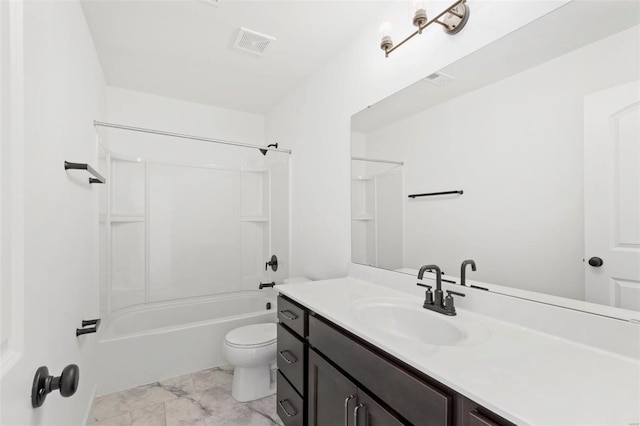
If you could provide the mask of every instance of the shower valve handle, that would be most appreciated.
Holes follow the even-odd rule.
[[[277,271],[278,267],[278,260],[276,256],[277,255],[272,255],[270,261],[266,262],[265,265],[265,271],[268,270],[268,267],[271,267],[272,271]]]

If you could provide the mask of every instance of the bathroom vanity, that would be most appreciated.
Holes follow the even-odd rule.
[[[525,424],[626,424],[637,422],[640,416],[640,372],[638,360],[620,356],[460,309],[456,317],[448,317],[422,309],[422,297],[350,277],[317,282],[279,286],[278,311],[278,413],[285,425],[498,425]]]
[[[280,322],[278,329],[278,412],[285,425],[397,425],[408,424],[459,425],[512,425],[508,421],[346,330],[304,306],[282,295],[278,298],[278,311]]]

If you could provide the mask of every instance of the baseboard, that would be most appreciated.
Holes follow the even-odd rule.
[[[93,407],[96,396],[97,390],[97,385],[94,385],[89,402],[84,415],[83,420],[81,424],[86,426],[89,422]]]

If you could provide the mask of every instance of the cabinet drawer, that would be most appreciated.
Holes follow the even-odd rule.
[[[515,426],[515,425],[491,411],[462,395],[458,395],[457,398],[457,415],[459,419],[457,423],[462,426]]]
[[[277,365],[279,370],[285,376],[298,392],[301,395],[303,395],[304,385],[304,343],[280,324],[278,324],[277,345]]]
[[[348,374],[361,384],[370,392],[384,401],[398,413],[413,424],[448,425],[452,424],[452,397],[438,389],[397,366],[316,317],[309,317],[309,343],[339,366]]]
[[[487,417],[476,411],[469,412],[469,426],[500,426],[500,425]]]
[[[294,389],[279,371],[277,374],[277,412],[280,418],[283,422],[285,426],[303,426],[304,420],[304,412],[303,414],[304,405],[303,400]]]
[[[300,307],[279,295],[278,297],[278,318],[280,322],[288,327],[302,338],[306,337],[306,332],[305,328],[306,322],[306,311]]]

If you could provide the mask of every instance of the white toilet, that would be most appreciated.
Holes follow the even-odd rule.
[[[227,361],[235,366],[232,387],[232,395],[238,402],[245,402],[263,398],[276,392],[275,377],[271,370],[275,369],[277,341],[277,329],[275,323],[262,323],[237,328],[226,334],[223,346],[223,355]]]
[[[275,323],[261,323],[237,328],[226,334],[223,346],[223,355],[227,361],[235,367],[232,385],[232,395],[238,402],[245,402],[263,398],[276,392],[276,363],[277,341],[277,327]],[[292,277],[284,280],[285,284],[291,283],[308,282],[306,277]]]

